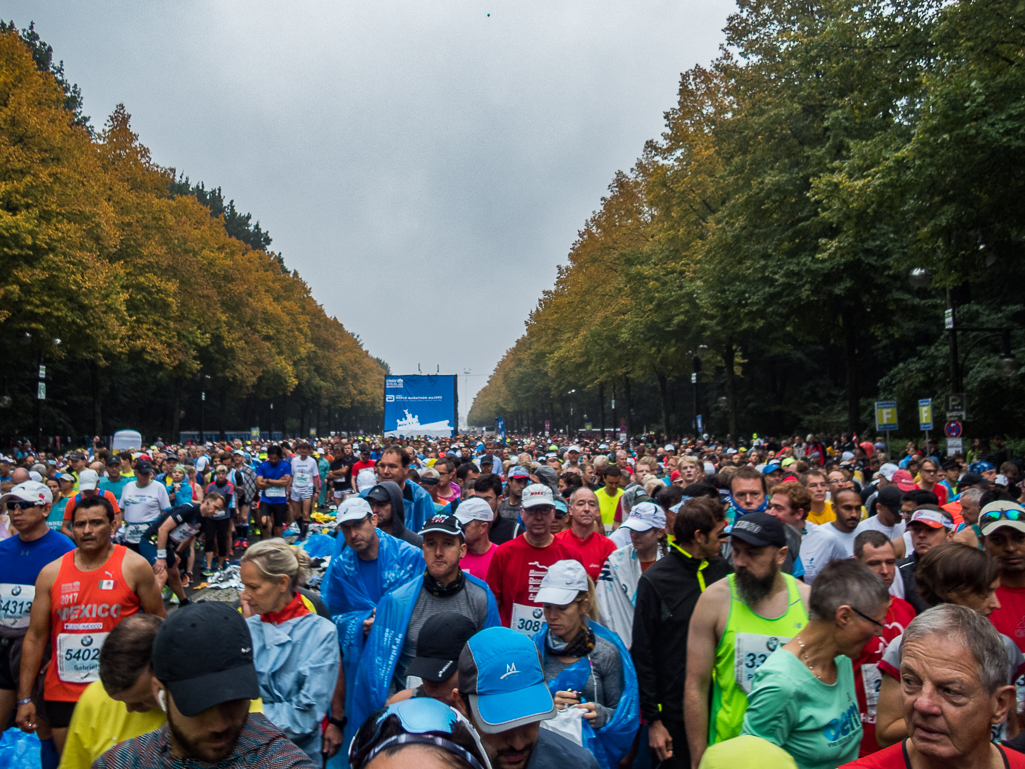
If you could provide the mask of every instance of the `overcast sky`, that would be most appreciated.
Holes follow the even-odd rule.
[[[680,72],[715,58],[732,1],[724,0],[647,0],[531,3],[520,0],[301,2],[75,2],[7,0],[1,13],[24,28],[31,20],[82,89],[87,113],[98,129],[119,101],[125,103],[137,132],[156,162],[223,190],[267,229],[290,268],[298,269],[319,301],[397,374],[437,371],[460,374],[461,418],[503,354],[523,332],[526,319],[617,171],[631,167],[646,140],[662,133],[664,112],[674,106]]]

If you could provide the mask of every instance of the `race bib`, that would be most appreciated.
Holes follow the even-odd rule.
[[[511,629],[512,629],[525,635],[532,636],[540,630],[545,621],[543,611],[539,605],[529,606],[514,603],[512,609]]]
[[[141,542],[143,536],[150,525],[149,523],[125,523],[124,541],[133,544],[137,544]]]
[[[864,720],[869,723],[875,723],[876,719],[877,706],[882,680],[882,675],[877,664],[866,664],[860,666],[866,701],[866,716]]]
[[[26,629],[29,625],[31,607],[34,599],[35,585],[7,584],[0,584],[0,626],[14,630]]]
[[[313,482],[312,477],[306,470],[298,470],[293,478],[293,488],[300,490],[307,490],[313,487]]]
[[[92,633],[61,633],[57,639],[58,676],[64,683],[90,683],[99,679],[99,660],[101,647],[109,633],[102,632]]]
[[[286,496],[286,487],[276,487],[268,487],[264,493],[266,498],[271,499],[284,499]]]
[[[182,523],[170,532],[169,538],[175,545],[179,545],[186,540],[198,533],[199,527],[193,524],[186,523]]]
[[[758,670],[766,661],[771,654],[792,639],[788,637],[772,636],[737,632],[735,636],[735,676],[737,685],[747,694],[751,692],[753,678]]]

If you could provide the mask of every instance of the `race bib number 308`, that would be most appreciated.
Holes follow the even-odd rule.
[[[30,613],[35,591],[34,585],[0,584],[0,626],[17,630],[24,629],[29,626]]]
[[[108,633],[100,632],[98,633],[61,633],[57,639],[57,658],[59,679],[67,683],[90,683],[99,679],[99,661],[100,651]]]
[[[544,615],[541,606],[528,606],[514,603],[512,608],[511,623],[511,629],[526,635],[532,636],[539,631],[544,623]]]
[[[791,640],[787,637],[773,636],[745,633],[735,633],[735,673],[736,683],[746,694],[750,694],[753,679],[758,670],[767,660],[771,654]]]

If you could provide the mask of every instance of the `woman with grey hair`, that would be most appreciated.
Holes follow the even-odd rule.
[[[757,736],[781,747],[793,757],[799,769],[831,769],[858,758],[862,729],[854,682],[852,660],[860,655],[866,643],[882,634],[889,603],[888,590],[879,577],[857,560],[834,560],[821,571],[813,584],[809,601],[809,622],[795,637],[773,651],[755,675],[741,734]],[[784,639],[766,639],[766,647],[771,651],[773,643]]]
[[[903,720],[908,724],[908,738],[848,765],[844,769],[902,769],[906,767],[928,767],[932,769],[961,769],[969,767],[1005,767],[1009,769],[1025,769],[1025,755],[992,742],[992,728],[1004,722],[1014,710],[1015,690],[1008,682],[1003,638],[986,618],[971,608],[947,603],[929,609],[909,624],[900,642],[901,707]]]

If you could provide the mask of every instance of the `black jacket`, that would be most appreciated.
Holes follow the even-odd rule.
[[[920,560],[917,551],[911,555],[897,561],[897,572],[904,585],[904,598],[915,610],[919,615],[931,607],[920,597],[915,578],[915,573]]]
[[[391,534],[396,538],[407,542],[417,548],[421,548],[423,541],[420,535],[406,528],[405,521],[404,491],[408,492],[410,500],[412,501],[412,491],[408,489],[400,489],[397,483],[390,481],[382,481],[379,485],[387,490],[391,498],[392,521],[391,525],[392,529]]]
[[[700,560],[688,557],[672,548],[668,555],[651,566],[639,579],[636,599],[631,654],[637,672],[641,713],[647,723],[664,718],[682,720],[689,622],[702,591],[697,576]],[[728,575],[730,570],[725,559],[718,557],[711,560],[702,573],[706,587]]]

